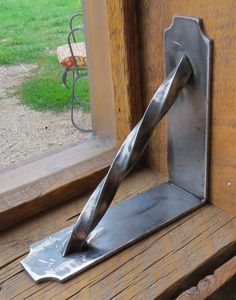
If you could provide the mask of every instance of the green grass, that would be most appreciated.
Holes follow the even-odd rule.
[[[55,49],[58,45],[65,44],[68,31],[69,31],[69,20],[71,15],[81,10],[81,4],[79,0],[34,0],[5,0],[1,2],[0,17],[1,21],[0,40],[0,64],[33,63],[40,59],[44,56],[48,54],[50,50]]]
[[[54,56],[49,56],[44,59],[42,64],[35,73],[31,79],[24,82],[21,87],[20,90],[21,99],[22,103],[38,111],[45,111],[49,110],[59,112],[67,110],[71,107],[71,89],[68,90],[61,82],[61,76],[62,68],[57,63],[57,58]],[[81,100],[79,107],[81,107],[83,111],[90,111],[89,99],[89,95],[88,80],[84,79],[79,81],[76,88],[77,94]],[[70,87],[71,85],[71,78],[72,74],[68,74],[68,81]]]
[[[70,107],[71,90],[67,90],[61,83],[61,75],[64,68],[58,63],[56,55],[50,55],[51,51],[56,49],[60,45],[66,44],[69,30],[69,22],[71,15],[81,10],[81,4],[79,0],[34,0],[6,0],[1,2],[0,16],[1,20],[0,31],[0,64],[36,63],[38,67],[29,80],[25,82],[20,89],[21,98],[23,103],[37,110],[43,111],[47,110],[60,111],[64,111]],[[79,92],[82,99],[81,109],[89,111],[89,99],[88,81],[79,83]],[[83,41],[83,36],[79,35],[79,41]]]

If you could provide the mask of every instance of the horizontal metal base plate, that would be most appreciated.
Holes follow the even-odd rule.
[[[29,255],[21,262],[22,265],[33,279],[37,282],[47,280],[65,281],[92,266],[113,255],[122,249],[152,233],[164,225],[176,219],[204,203],[204,200],[199,199],[179,188],[175,185],[167,182],[156,186],[149,190],[128,199],[114,206],[109,209],[88,240],[88,248],[81,252],[71,254],[65,257],[61,255],[61,247],[66,237],[72,229],[72,227],[67,228],[44,239],[32,245],[31,246]]]

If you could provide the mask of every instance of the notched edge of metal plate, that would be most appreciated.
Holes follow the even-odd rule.
[[[51,235],[42,240],[31,245],[30,252],[27,257],[22,260],[21,264],[30,276],[36,282],[53,281],[64,282],[107,259],[122,250],[153,233],[190,212],[203,205],[206,202],[197,198],[169,182],[164,182],[149,189],[135,196],[133,196],[110,208],[107,213],[88,239],[89,245],[83,252],[76,252],[65,257],[61,255],[60,248],[64,240],[72,230],[72,226]]]
[[[205,40],[206,39],[207,44],[212,42],[212,40],[206,35],[203,24],[203,20],[201,18],[186,16],[174,15],[172,19],[172,21],[170,25],[165,29],[165,33],[171,29],[171,28],[175,26],[175,22],[179,20],[184,20],[188,21],[195,22],[198,24],[199,28],[199,32],[202,36]]]

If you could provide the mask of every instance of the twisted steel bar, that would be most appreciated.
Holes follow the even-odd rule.
[[[69,236],[62,246],[62,255],[64,256],[75,251],[80,251],[86,244],[86,239],[102,218],[106,212],[112,201],[121,182],[133,168],[142,154],[155,127],[162,118],[168,111],[175,101],[179,92],[185,85],[188,81],[192,73],[192,68],[186,56],[183,56],[178,64],[159,88],[154,95],[142,118],[130,133],[119,150],[106,176],[100,183],[92,194],[80,215]]]

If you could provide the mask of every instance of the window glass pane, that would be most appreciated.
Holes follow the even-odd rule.
[[[37,1],[25,0],[5,0],[1,5],[0,15],[1,19],[0,42],[0,169],[12,165],[20,161],[36,157],[44,153],[63,148],[72,143],[76,143],[91,136],[92,132],[83,132],[74,127],[71,121],[71,100],[73,81],[77,79],[74,89],[76,98],[74,105],[74,113],[75,123],[87,129],[91,127],[90,99],[87,72],[85,40],[83,30],[75,31],[72,37],[72,49],[75,53],[76,63],[75,67],[67,42],[68,36],[71,29],[69,25],[71,16],[78,12],[82,12],[82,4],[77,0],[60,0],[56,1],[44,0]],[[83,16],[74,17],[72,24],[72,28],[83,27]],[[67,81],[69,89],[62,84],[62,72],[67,67]],[[62,46],[64,61],[57,52],[57,48]]]

